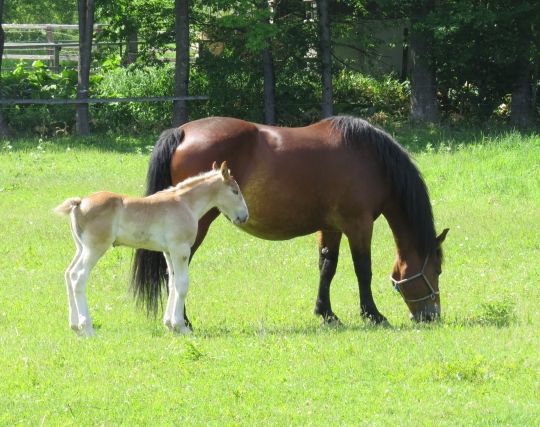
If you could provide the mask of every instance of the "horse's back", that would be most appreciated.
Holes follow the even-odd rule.
[[[379,216],[387,193],[385,175],[378,163],[375,155],[368,145],[353,148],[345,144],[341,132],[328,121],[322,121],[306,127],[291,128],[260,125],[237,119],[217,117],[194,121],[183,126],[184,136],[171,161],[171,172],[173,184],[207,169],[213,161],[227,161],[243,193],[250,210],[250,221],[241,227],[253,235],[269,239],[284,239],[303,234],[309,234],[322,228],[341,229],[344,222],[349,222],[351,217],[364,213],[372,217]]]
[[[249,149],[258,138],[258,127],[253,123],[234,118],[220,117],[211,117],[186,123],[182,126],[183,134],[183,139],[177,148],[171,160],[171,176],[173,185],[185,179],[210,169],[214,161],[220,163],[227,160],[229,165],[235,176],[238,169],[239,159],[229,157],[232,151],[239,154]]]

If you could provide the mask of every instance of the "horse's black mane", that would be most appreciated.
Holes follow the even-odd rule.
[[[434,247],[436,237],[432,209],[427,188],[420,172],[411,159],[409,155],[389,134],[361,119],[348,116],[338,116],[326,119],[343,134],[344,143],[352,147],[362,144],[370,144],[374,149],[378,158],[384,166],[393,189],[402,207],[407,220],[416,237],[419,250],[424,257],[435,248]]]

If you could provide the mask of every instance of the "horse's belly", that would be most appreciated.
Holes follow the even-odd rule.
[[[252,205],[251,210],[248,204],[249,214],[249,219],[247,223],[239,225],[242,230],[256,237],[268,240],[285,240],[304,235],[313,233],[324,227],[324,222],[320,216],[321,211],[300,209],[299,211],[292,206],[290,206],[285,209],[276,209],[275,206],[266,208],[263,206]]]

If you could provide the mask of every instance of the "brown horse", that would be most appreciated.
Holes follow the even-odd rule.
[[[359,288],[361,316],[378,323],[387,321],[377,308],[372,295],[371,242],[374,221],[382,214],[387,219],[395,239],[397,254],[391,277],[393,284],[400,292],[415,320],[432,320],[440,315],[439,280],[442,261],[441,245],[448,230],[436,237],[432,210],[427,189],[420,173],[404,149],[386,133],[363,120],[351,117],[333,117],[306,127],[296,128],[273,127],[230,118],[213,117],[187,123],[179,128],[164,131],[157,142],[150,161],[147,179],[148,195],[202,172],[212,160],[227,161],[240,187],[250,211],[249,222],[238,226],[252,235],[268,240],[283,240],[318,232],[320,281],[315,310],[327,322],[340,321],[331,309],[329,290],[337,266],[340,243],[343,233],[348,238]],[[156,310],[166,273],[166,267],[162,254],[139,250],[135,256],[133,271],[133,289],[139,300],[146,303],[149,310]],[[204,239],[211,223],[219,214],[219,210],[211,210],[199,222],[197,238],[191,252],[192,256]]]

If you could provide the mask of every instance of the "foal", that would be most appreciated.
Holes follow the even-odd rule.
[[[216,207],[235,224],[245,223],[248,218],[248,208],[237,184],[224,161],[219,169],[215,161],[212,170],[181,182],[176,186],[143,198],[129,197],[107,192],[97,192],[85,198],[70,198],[54,209],[57,214],[70,216],[71,229],[77,251],[65,274],[68,297],[70,326],[78,335],[89,336],[94,334],[85,293],[87,280],[93,267],[111,246],[125,246],[163,252],[165,257],[169,273],[169,294],[163,322],[171,330],[182,333],[191,332],[184,319],[184,304],[188,288],[188,263],[197,232],[199,219],[212,208]]]

